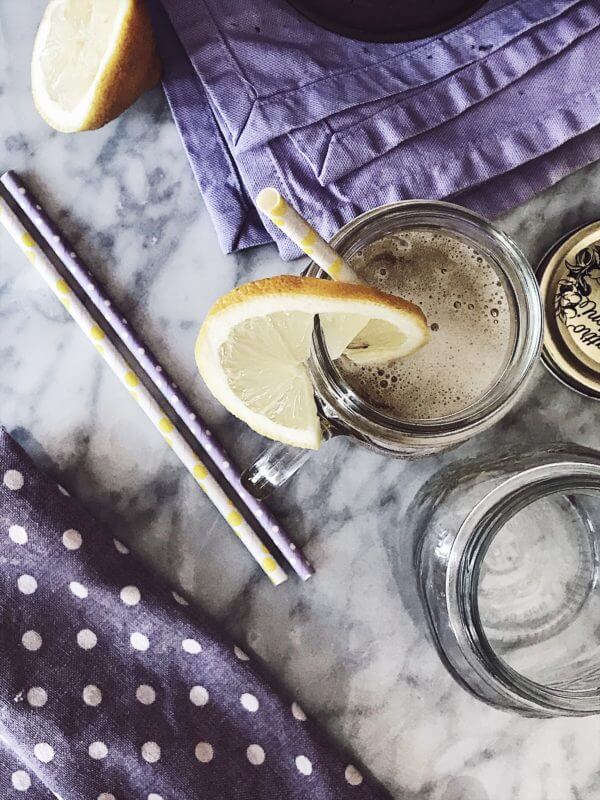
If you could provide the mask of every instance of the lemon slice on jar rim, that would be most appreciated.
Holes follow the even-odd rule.
[[[365,285],[342,283],[308,277],[282,276],[248,283],[221,297],[210,310],[200,330],[196,344],[196,359],[199,370],[211,393],[233,414],[263,436],[297,447],[318,449],[321,443],[321,428],[307,364],[310,353],[315,317],[317,313],[331,359],[335,359],[344,354],[358,363],[373,363],[408,356],[428,341],[427,321],[420,309],[412,303]]]

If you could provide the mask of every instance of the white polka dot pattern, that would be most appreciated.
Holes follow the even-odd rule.
[[[189,604],[187,600],[177,593],[177,592],[174,591],[171,593],[174,600],[180,605],[186,607],[184,606],[189,606]]]
[[[62,542],[64,546],[67,550],[74,551],[78,550],[82,544],[82,536],[77,530],[73,529],[69,529],[63,532],[62,538]]]
[[[79,647],[85,650],[91,650],[96,646],[97,642],[97,638],[96,634],[92,631],[88,629],[83,629],[77,633],[77,643]]]
[[[243,693],[240,698],[240,702],[243,708],[252,713],[255,713],[259,708],[259,702],[257,698],[252,694],[248,693]]]
[[[312,762],[304,755],[298,755],[295,760],[296,766],[299,772],[304,775],[308,776],[312,774],[313,768]]]
[[[193,704],[197,706],[203,706],[207,704],[209,700],[209,694],[207,690],[202,686],[198,685],[193,687],[190,691],[190,699]]]
[[[84,585],[77,581],[72,581],[69,585],[70,590],[77,598],[82,599],[86,599],[88,596],[88,589]]]
[[[351,764],[346,767],[345,772],[345,779],[349,785],[353,786],[357,786],[361,785],[363,781],[363,777],[361,773]]]
[[[250,660],[248,655],[240,648],[238,646],[234,646],[234,653],[237,658],[241,661],[245,662]]]
[[[32,595],[37,590],[38,586],[36,579],[32,576],[27,574],[22,574],[17,580],[17,584],[19,591],[26,595]]]
[[[24,527],[15,524],[10,526],[9,531],[9,537],[13,543],[20,545],[24,545],[28,543],[28,538],[27,533]]]
[[[305,713],[301,707],[298,703],[294,701],[291,707],[292,714],[295,719],[299,721],[306,721],[307,718]]]
[[[105,758],[108,754],[108,749],[105,743],[101,741],[94,741],[89,745],[88,752],[91,758],[95,760],[101,760]]]
[[[23,475],[20,471],[13,469],[9,469],[4,473],[3,480],[4,485],[9,489],[13,491],[18,491],[23,487],[24,483],[24,479]]]
[[[195,639],[187,638],[182,641],[182,648],[186,653],[193,654],[197,654],[201,652],[202,648],[199,642]]]
[[[39,742],[34,747],[34,755],[40,762],[45,763],[50,763],[54,759],[55,753],[53,747],[49,744],[45,742]]]
[[[27,650],[33,652],[37,651],[41,648],[42,644],[42,637],[38,632],[33,630],[29,630],[24,633],[21,640],[23,646]]]
[[[46,704],[48,700],[48,696],[46,691],[44,688],[35,686],[29,689],[27,693],[27,700],[30,706],[38,708],[42,707]]]
[[[252,744],[247,747],[246,754],[248,760],[252,765],[257,766],[262,765],[265,760],[265,751],[260,745],[256,744]]]
[[[168,800],[194,793],[206,800],[224,800],[223,787],[230,785],[231,796],[245,796],[251,785],[255,797],[309,797],[313,800],[382,800],[370,791],[357,768],[327,752],[315,737],[300,704],[280,700],[254,667],[247,653],[236,645],[223,643],[211,630],[195,623],[184,597],[155,584],[125,546],[100,533],[52,483],[46,508],[38,509],[27,504],[40,487],[19,461],[2,461],[2,436],[0,429],[0,477],[11,467],[23,478],[19,490],[0,483],[0,567],[0,590],[11,602],[10,614],[0,630],[0,652],[13,654],[18,682],[5,708],[6,722],[15,728],[14,738],[22,749],[0,774],[0,800],[20,796],[34,798],[47,777],[58,800]],[[39,523],[44,514],[56,520]],[[9,498],[4,517],[2,501]],[[11,486],[19,482],[9,475]]]
[[[131,634],[130,639],[131,646],[136,650],[142,652],[147,651],[150,645],[148,637],[144,634],[140,632],[135,632]]]
[[[18,791],[23,792],[28,790],[31,786],[31,779],[28,773],[23,770],[18,770],[13,772],[11,776],[11,781],[14,788]]]
[[[152,741],[148,741],[143,744],[141,749],[141,753],[142,757],[146,762],[151,763],[156,763],[160,759],[161,755],[161,751],[160,747],[156,742]]]
[[[84,702],[87,706],[95,707],[100,705],[102,701],[102,693],[100,689],[94,685],[90,684],[85,686],[82,694]]]
[[[120,594],[121,601],[128,606],[134,606],[139,603],[141,598],[141,594],[137,586],[129,585],[131,586],[126,586],[121,589]]]
[[[213,748],[211,744],[207,742],[199,742],[195,748],[195,756],[198,761],[205,764],[211,762],[214,756],[214,752]]]
[[[141,704],[146,705],[150,705],[155,702],[156,698],[156,693],[153,687],[145,684],[139,685],[136,690],[136,698]]]

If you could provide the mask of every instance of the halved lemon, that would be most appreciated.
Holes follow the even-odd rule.
[[[160,67],[148,12],[143,0],[51,0],[45,11],[37,33],[33,51],[31,74],[33,99],[39,113],[53,128],[65,132],[88,130],[100,127],[115,118],[127,108],[147,89],[156,84],[160,76]]]
[[[201,374],[213,395],[232,413],[262,435],[293,446],[318,449],[321,442],[321,429],[309,374],[306,364],[310,351],[315,318],[318,314],[330,355],[334,360],[343,353],[356,359],[358,354],[375,361],[393,352],[395,358],[410,355],[428,340],[428,329],[424,315],[417,306],[368,286],[342,283],[307,277],[281,276],[248,283],[221,297],[210,310],[200,330],[196,345],[196,361]]]

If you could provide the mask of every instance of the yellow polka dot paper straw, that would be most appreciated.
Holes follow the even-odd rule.
[[[34,266],[46,283],[62,303],[108,365],[121,381],[185,466],[274,585],[279,585],[287,579],[287,575],[197,455],[113,344],[99,323],[93,318],[45,253],[39,246],[4,199],[0,196],[0,221]]]
[[[257,208],[261,211],[276,225],[318,265],[335,280],[350,283],[358,283],[362,282],[347,263],[296,210],[292,208],[275,188],[269,187],[262,190],[256,197]]]
[[[75,251],[65,235],[54,223],[16,172],[9,170],[0,176],[0,193],[15,212],[28,231],[27,250],[31,257],[35,257],[34,243],[43,248],[81,297],[94,317],[101,320],[104,330],[99,329],[98,342],[107,333],[133,368],[130,379],[138,383],[141,376],[158,401],[181,426],[180,430],[188,439],[193,449],[210,463],[213,474],[227,494],[243,507],[246,520],[263,540],[273,543],[301,580],[306,581],[314,574],[314,568],[267,505],[250,493],[243,483],[240,471],[197,408],[192,405],[167,370],[121,312],[118,306]],[[68,304],[66,296],[62,302]]]

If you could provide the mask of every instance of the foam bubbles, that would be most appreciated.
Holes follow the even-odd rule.
[[[441,418],[462,410],[481,398],[496,380],[508,358],[510,339],[510,313],[506,295],[494,269],[472,245],[444,232],[431,229],[418,229],[387,237],[366,246],[350,259],[353,268],[369,284],[417,303],[426,314],[432,335],[428,345],[407,359],[383,365],[355,365],[344,357],[338,364],[351,386],[370,403],[404,420]]]

